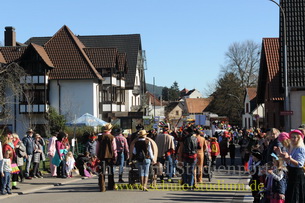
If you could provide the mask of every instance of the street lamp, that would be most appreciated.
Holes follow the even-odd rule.
[[[273,0],[269,0],[274,3],[279,7],[283,17],[284,39],[284,74],[285,82],[284,86],[285,91],[284,98],[284,109],[285,111],[289,111],[290,107],[289,106],[290,103],[288,83],[288,75],[287,56],[287,39],[286,22],[286,18],[284,9],[282,8],[280,4]],[[290,125],[290,115],[286,115],[284,121],[285,119],[285,131],[288,132],[289,132],[291,128]]]

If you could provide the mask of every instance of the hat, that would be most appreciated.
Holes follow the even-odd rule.
[[[262,156],[261,152],[260,152],[257,150],[253,150],[251,153],[253,154],[251,155],[255,157],[259,160],[263,159],[262,158]]]
[[[136,127],[137,130],[140,130],[144,129],[144,126],[140,124],[139,123]]]
[[[282,142],[287,139],[289,139],[289,134],[287,132],[283,132],[279,134],[278,139],[281,143]]]
[[[34,131],[32,129],[28,129],[26,133],[33,133]]]
[[[122,129],[120,128],[114,128],[112,131],[113,134],[121,134],[122,133]]]
[[[143,137],[148,134],[146,131],[147,130],[140,130],[138,134],[139,134],[139,137]]]
[[[104,132],[110,131],[113,127],[111,123],[108,123],[104,125]]]
[[[299,134],[302,138],[303,140],[304,138],[304,134],[299,130],[294,130],[290,132],[289,133],[289,137],[291,137],[291,134],[295,133],[293,134]]]

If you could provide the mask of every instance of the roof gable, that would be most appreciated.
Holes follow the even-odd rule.
[[[250,101],[254,99],[255,98],[256,98],[257,93],[257,89],[255,88],[246,88],[247,93],[249,97],[249,99]]]
[[[3,57],[6,63],[10,63],[15,61],[19,59],[24,52],[27,47],[1,47],[0,50],[1,54],[2,52],[2,57]]]
[[[0,50],[0,63],[6,63],[6,62],[2,53],[1,52]]]
[[[126,88],[133,88],[135,79],[138,59],[138,54],[142,51],[141,40],[140,34],[128,34],[124,35],[103,35],[81,36],[76,36],[87,48],[91,47],[96,48],[96,47],[107,48],[117,48],[119,53],[126,53],[127,59],[128,72],[125,77],[126,79]],[[42,45],[46,43],[51,37],[32,37],[24,43],[29,44],[30,42]]]
[[[280,48],[279,43],[279,39],[277,38],[263,38],[262,47],[262,52],[260,65],[259,76],[258,86],[257,91],[258,99],[258,103],[264,103],[264,100],[266,88],[269,88],[268,92],[269,96],[269,99],[274,100],[282,100],[283,98],[281,95],[280,83],[279,54]]]
[[[188,98],[185,100],[186,106],[188,113],[202,113],[205,109],[210,103],[212,99],[210,98]]]
[[[63,26],[44,46],[44,47],[50,58],[55,67],[50,73],[49,77],[52,79],[102,79],[101,75],[97,71],[92,64],[88,57],[85,53],[83,49],[85,47],[75,36],[67,26]]]

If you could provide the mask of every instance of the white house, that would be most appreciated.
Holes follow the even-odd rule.
[[[16,43],[16,35],[14,27],[6,27],[5,36],[5,46],[0,49],[0,63],[8,65],[16,61],[30,75],[21,81],[33,84],[33,89],[27,91],[33,96],[31,102],[26,98],[17,98],[12,107],[12,120],[4,121],[0,122],[0,126],[9,128],[9,129],[22,135],[30,127],[43,134],[45,133],[45,126],[47,122],[44,115],[48,110],[50,106],[54,107],[60,114],[64,115],[68,121],[85,113],[89,113],[109,122],[121,116],[123,128],[132,128],[132,119],[137,119],[142,118],[143,114],[142,103],[141,98],[145,89],[144,64],[145,56],[141,47],[140,35],[82,36],[75,36],[67,26],[64,26],[51,37],[37,37],[31,38],[24,44]]]

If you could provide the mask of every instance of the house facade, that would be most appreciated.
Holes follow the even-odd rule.
[[[32,38],[20,46],[16,41],[16,33],[14,27],[6,27],[5,36],[5,46],[0,49],[0,62],[8,65],[14,62],[19,64],[29,74],[25,78],[21,79],[21,83],[30,83],[33,85],[31,89],[23,92],[30,92],[18,98],[19,102],[15,102],[12,108],[15,116],[13,120],[0,123],[0,125],[9,126],[11,130],[21,135],[30,127],[42,132],[47,122],[44,114],[48,112],[49,107],[53,107],[61,114],[65,116],[68,121],[80,116],[85,113],[89,113],[108,122],[120,116],[123,118],[123,128],[132,128],[132,119],[143,117],[142,102],[141,98],[145,89],[144,64],[144,60],[142,54],[140,35],[98,36],[75,36],[67,26],[64,26],[51,37],[42,37]],[[135,111],[134,115],[129,113]],[[134,48],[129,48],[132,44]],[[31,94],[32,98],[27,97]]]
[[[244,113],[242,116],[242,127],[246,129],[253,128],[251,127],[256,127],[258,128],[262,126],[262,123],[264,119],[264,111],[263,113],[264,108],[264,104],[257,105],[257,88],[246,88],[245,92],[244,101]]]

